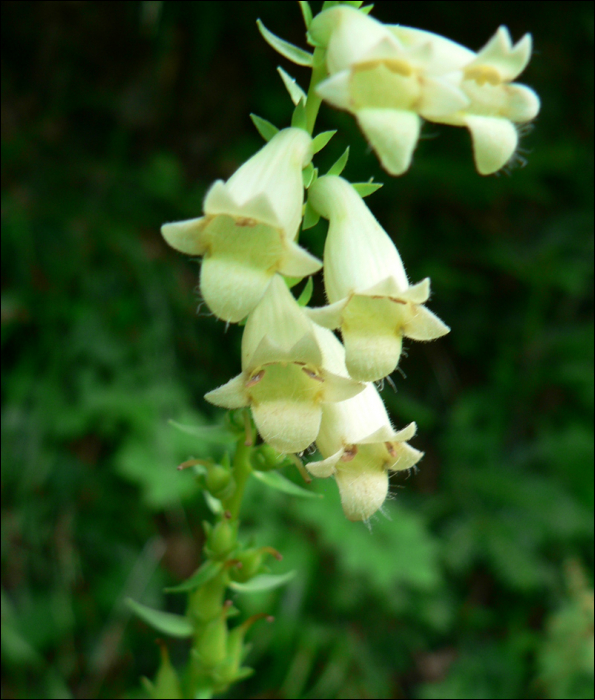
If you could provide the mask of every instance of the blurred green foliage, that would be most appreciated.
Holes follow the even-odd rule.
[[[475,174],[467,132],[427,124],[410,173],[393,181],[383,174],[349,116],[322,108],[318,129],[341,129],[317,162],[327,167],[352,143],[346,177],[361,181],[373,175],[386,186],[367,201],[397,244],[413,281],[431,275],[435,296],[430,307],[453,328],[449,336],[429,345],[414,344],[395,379],[382,393],[398,426],[415,419],[421,430],[413,444],[427,453],[416,476],[394,478],[392,501],[368,529],[345,521],[332,480],[312,484],[326,498],[298,500],[252,480],[245,503],[244,528],[257,545],[272,545],[285,555],[275,574],[295,568],[299,574],[283,589],[236,599],[244,613],[273,612],[276,621],[254,627],[249,663],[258,673],[230,693],[235,697],[322,698],[593,698],[593,58],[592,3],[383,3],[373,11],[378,19],[436,31],[477,50],[501,23],[516,37],[533,32],[536,52],[522,80],[538,90],[544,106],[533,131],[522,138],[528,167],[486,179]],[[175,612],[183,612],[184,596],[163,594],[199,565],[206,505],[190,475],[174,468],[189,457],[218,456],[220,449],[170,428],[167,419],[200,426],[222,418],[201,396],[238,372],[240,331],[199,312],[196,264],[168,249],[158,234],[161,222],[200,215],[204,191],[213,178],[227,178],[262,143],[247,116],[252,111],[283,127],[292,107],[274,69],[279,62],[304,85],[308,73],[277,58],[256,32],[257,16],[274,32],[304,47],[303,26],[297,3],[141,3],[3,2],[2,66],[2,698],[141,697],[139,675],[153,676],[160,656],[154,633],[122,605],[126,596]],[[324,231],[321,223],[300,239],[316,255],[322,254]],[[168,645],[174,665],[185,659],[183,641]],[[323,303],[321,279],[316,280],[313,304]]]

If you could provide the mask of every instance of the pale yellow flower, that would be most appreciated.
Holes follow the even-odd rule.
[[[406,443],[416,432],[415,422],[400,431],[394,430],[387,415],[383,402],[373,384],[368,384],[363,392],[345,402],[323,405],[322,422],[316,444],[324,460],[307,464],[307,469],[315,476],[324,478],[334,475],[340,492],[343,509],[347,518],[352,521],[367,520],[381,507],[387,497],[389,482],[388,473],[410,468],[420,460],[423,454]]]
[[[259,151],[238,169],[227,182],[216,181],[205,196],[204,217],[163,225],[161,234],[171,246],[185,254],[204,256],[201,268],[200,287],[204,300],[215,315],[226,321],[237,322],[246,317],[257,305],[275,273],[299,278],[315,273],[322,264],[295,243],[302,216],[303,198],[302,169],[310,162],[312,155],[312,139],[304,130],[290,127],[279,132]]]
[[[352,7],[341,5],[325,10],[315,18],[310,28],[310,35],[317,43],[327,47],[327,65],[330,77],[318,86],[317,91],[320,96],[334,106],[351,112],[385,168],[391,175],[400,175],[408,169],[419,136],[421,120],[426,114],[447,115],[462,109],[468,104],[468,99],[452,80],[429,75],[427,68],[434,58],[431,44],[407,46],[386,26]],[[454,57],[445,52],[441,59],[456,63],[458,56],[457,45],[452,43]]]
[[[338,341],[331,331],[318,327],[310,321],[291,294],[282,278],[275,274],[261,301],[248,317],[242,341],[242,372],[226,384],[206,394],[205,398],[215,405],[230,409],[250,406],[255,423],[263,439],[278,451],[284,453],[300,452],[308,447],[318,436],[323,405],[327,402],[343,401],[363,390],[364,386],[349,378],[336,361]]]
[[[410,287],[399,253],[394,244],[349,182],[337,176],[324,176],[316,181],[309,190],[309,203],[323,216],[329,219],[329,229],[324,250],[324,280],[329,306],[308,310],[308,315],[317,323],[329,328],[340,327],[346,351],[346,363],[350,376],[359,381],[376,381],[393,372],[397,365],[401,354],[403,337],[419,340],[435,339],[449,332],[449,328],[422,304],[429,298],[429,278]]]
[[[539,97],[532,89],[524,85],[512,82],[526,67],[530,59],[532,47],[531,35],[527,34],[514,46],[507,28],[501,26],[491,40],[477,54],[459,45],[456,53],[452,50],[453,42],[438,35],[416,29],[395,26],[389,28],[402,43],[413,49],[430,45],[435,56],[451,55],[453,61],[434,61],[427,66],[428,74],[450,80],[459,87],[468,99],[468,104],[463,108],[448,115],[425,113],[425,118],[431,121],[468,128],[472,137],[475,162],[479,174],[486,175],[498,171],[512,158],[518,146],[518,132],[515,124],[522,124],[532,120],[539,112],[540,104]]]
[[[483,49],[476,53],[442,36],[414,28],[385,25],[352,7],[341,5],[325,10],[315,18],[310,29],[310,35],[317,44],[326,47],[329,76],[316,90],[321,97],[334,106],[352,113],[387,171],[393,175],[403,174],[409,166],[419,136],[421,119],[468,128],[472,137],[476,167],[483,176],[495,172],[512,159],[518,144],[517,124],[527,123],[538,114],[540,103],[537,94],[526,86],[512,82],[526,67],[531,55],[531,35],[526,35],[514,46],[507,28],[501,27]]]

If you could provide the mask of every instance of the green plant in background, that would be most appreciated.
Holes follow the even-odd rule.
[[[313,134],[321,99],[353,113],[386,170],[396,176],[408,170],[420,134],[421,118],[467,127],[471,133],[477,170],[485,176],[499,170],[513,159],[518,145],[517,124],[531,121],[539,111],[539,101],[532,89],[511,82],[527,65],[531,51],[530,35],[514,46],[505,27],[477,54],[427,31],[384,25],[368,16],[371,6],[359,9],[362,3],[324,3],[320,14],[314,18],[308,2],[299,2],[313,55],[279,38],[259,24],[262,35],[271,46],[296,64],[313,68],[307,95],[285,71],[279,71],[295,107],[290,127],[281,130],[258,116],[252,120],[267,143],[226,182],[218,181],[206,193],[203,217],[162,226],[163,237],[172,247],[188,255],[203,256],[199,288],[208,307],[221,321],[245,323],[241,351],[242,373],[204,396],[210,403],[235,411],[248,408],[235,431],[236,448],[219,462],[192,459],[184,465],[195,469],[216,521],[205,525],[204,563],[188,581],[168,591],[189,594],[184,616],[160,612],[130,600],[133,611],[162,633],[193,640],[188,664],[179,680],[163,645],[161,666],[154,682],[144,680],[152,698],[211,697],[253,673],[243,665],[246,631],[262,612],[231,628],[227,621],[239,612],[226,597],[227,588],[243,591],[266,590],[284,584],[293,574],[274,576],[264,572],[262,556],[273,548],[254,549],[238,540],[240,508],[249,476],[264,469],[273,488],[298,491],[275,471],[292,458],[304,474],[299,455],[315,442],[324,459],[306,464],[309,472],[318,477],[335,476],[345,514],[350,521],[368,521],[387,499],[389,472],[411,469],[423,455],[406,442],[415,435],[415,423],[395,432],[374,384],[394,371],[401,357],[403,337],[428,341],[444,335],[451,330],[424,306],[429,297],[429,278],[410,286],[398,251],[361,198],[378,188],[371,182],[352,185],[340,176],[347,162],[348,151],[322,176],[311,158],[328,144],[335,131]],[[311,282],[297,301],[288,289],[323,266],[297,243],[298,232],[316,224],[321,215],[330,221],[324,252],[324,275],[328,306],[309,310]],[[344,347],[330,330],[340,328]],[[257,447],[255,428],[265,444]]]
[[[215,430],[218,412],[202,396],[240,373],[242,327],[187,312],[196,282],[195,264],[172,252],[155,231],[155,223],[199,216],[210,180],[227,179],[263,145],[246,115],[252,110],[286,126],[290,103],[272,79],[274,54],[251,27],[255,18],[300,46],[304,34],[293,3],[9,3],[3,8],[2,39],[2,697],[147,697],[138,676],[162,683],[187,665],[190,640],[158,633],[162,655],[169,657],[157,679],[155,635],[123,602],[128,598],[186,617],[188,592],[171,592],[206,562],[204,520],[217,523],[206,483],[213,489],[246,439],[244,408]],[[478,178],[469,149],[469,131],[424,118],[412,168],[364,201],[397,243],[412,285],[430,275],[435,296],[427,304],[453,331],[436,343],[403,340],[396,394],[388,385],[378,392],[396,426],[416,420],[419,436],[410,443],[426,453],[414,479],[406,469],[391,476],[389,499],[369,530],[344,518],[340,474],[306,486],[293,463],[283,470],[285,491],[265,486],[280,477],[275,448],[256,442],[241,505],[240,543],[277,574],[293,577],[275,589],[240,591],[242,569],[232,567],[226,596],[241,613],[227,620],[230,632],[267,611],[276,622],[256,622],[247,663],[256,673],[223,694],[228,697],[461,697],[593,697],[592,647],[593,422],[592,271],[592,4],[568,4],[563,23],[556,3],[483,3],[479,13],[470,13],[468,3],[446,3],[379,3],[373,13],[396,32],[395,22],[432,30],[478,49],[502,23],[516,39],[531,30],[536,48],[526,79],[544,100],[538,127],[520,142],[529,166],[503,177]],[[339,130],[313,161],[322,175],[351,146],[342,178],[351,182],[383,175],[355,114],[321,108],[316,130]],[[346,408],[373,395],[370,390],[335,406],[347,421],[317,437],[323,459],[333,456],[346,433],[356,442],[368,427]],[[324,262],[325,220],[299,233],[299,245]],[[314,285],[310,306],[324,309],[323,283]],[[285,68],[306,86],[309,67]]]

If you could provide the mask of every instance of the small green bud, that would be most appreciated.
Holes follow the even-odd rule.
[[[228,582],[227,573],[223,570],[219,575],[208,581],[190,594],[189,601],[189,614],[194,621],[203,624],[215,619],[219,615],[223,601],[224,590]]]
[[[223,662],[227,656],[227,641],[228,633],[226,617],[224,613],[217,618],[207,623],[204,628],[199,634],[196,646],[196,650],[203,666],[212,668]]]
[[[240,666],[248,650],[247,646],[244,643],[244,638],[246,633],[253,624],[258,620],[267,617],[265,614],[261,613],[252,616],[229,632],[227,642],[227,657],[224,663],[220,664],[213,674],[213,678],[216,682],[216,687],[217,692],[223,692],[228,686],[252,675],[253,669]],[[267,619],[272,621],[272,617]]]
[[[163,643],[160,643],[161,649],[161,663],[153,685],[152,683],[150,688],[151,696],[154,700],[169,698],[167,699],[176,700],[183,697],[179,681],[177,674],[170,661],[167,649]]]
[[[252,467],[258,471],[268,471],[280,468],[286,462],[286,456],[280,453],[269,445],[268,444],[264,444],[252,451],[250,459]]]
[[[230,570],[230,576],[233,580],[241,583],[245,583],[255,576],[259,571],[262,564],[263,555],[262,550],[250,549],[236,555],[235,559],[242,565],[237,566]]]
[[[228,498],[232,495],[235,488],[235,483],[229,469],[220,465],[213,465],[208,470],[205,480],[205,487],[216,499],[223,500]]]
[[[215,525],[208,534],[205,551],[210,558],[217,560],[223,560],[232,552],[236,545],[237,527],[237,523],[232,523],[226,517]]]

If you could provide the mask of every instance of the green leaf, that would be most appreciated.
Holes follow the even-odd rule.
[[[349,155],[349,145],[341,156],[331,167],[327,173],[329,175],[334,175],[339,176],[343,171],[347,163]]]
[[[203,493],[207,505],[213,514],[220,515],[223,511],[223,507],[221,501],[213,496],[206,490],[204,490]]]
[[[42,658],[38,653],[13,625],[11,621],[3,619],[1,631],[2,637],[2,652],[3,662],[7,660],[16,665],[21,665],[36,668],[42,667],[44,662]],[[2,611],[4,615],[5,608],[3,606]]]
[[[262,574],[257,576],[245,583],[231,582],[229,587],[239,592],[260,592],[273,589],[281,586],[290,581],[298,573],[294,570],[284,574],[278,575]]]
[[[152,699],[154,691],[154,686],[151,680],[146,677],[147,676],[142,676],[140,679],[141,684],[148,694]]]
[[[297,300],[297,302],[300,306],[305,307],[309,302],[311,298],[313,289],[313,282],[312,277],[309,277],[305,286]]]
[[[186,617],[153,609],[139,603],[128,597],[125,602],[137,616],[158,631],[173,637],[184,638],[191,637],[193,633],[193,628],[190,622]]]
[[[305,103],[301,100],[296,106],[292,115],[291,122],[291,126],[295,128],[300,128],[306,130],[307,123],[306,120]]]
[[[262,22],[258,18],[257,25],[261,34],[267,43],[280,54],[289,60],[299,65],[310,67],[313,65],[313,55],[278,37],[267,29]]]
[[[323,10],[325,10],[335,6],[342,5],[348,5],[353,7],[357,9],[363,5],[363,0],[328,0],[323,3]]]
[[[366,15],[370,14],[370,13],[374,7],[374,4],[372,4],[361,8],[361,12]],[[358,6],[359,6],[363,3],[357,3]],[[357,4],[356,3],[352,3],[355,4]]]
[[[256,115],[251,113],[250,117],[256,128],[264,140],[268,142],[270,140],[279,132],[278,128],[270,122]]]
[[[204,443],[219,444],[228,444],[234,442],[235,438],[228,429],[222,426],[198,426],[184,425],[170,419],[168,423],[175,428],[183,432],[198,438]]]
[[[315,169],[312,163],[310,163],[302,170],[302,176],[304,188],[310,187],[314,179],[314,173]]]
[[[320,219],[320,216],[316,210],[307,202],[306,204],[305,211],[302,224],[302,230],[306,230],[316,225]]]
[[[366,183],[352,183],[352,186],[361,197],[364,198],[375,192],[380,189],[384,185],[381,183],[377,183],[370,182]]]
[[[322,132],[316,136],[313,140],[313,152],[318,153],[325,147],[336,132],[336,130],[332,130],[323,132]]]
[[[296,80],[280,67],[278,67],[277,70],[282,79],[287,90],[294,105],[296,105],[301,101],[305,102],[307,98],[306,94],[301,87],[297,84]]]
[[[254,669],[247,667],[241,667],[238,671],[234,677],[232,682],[235,683],[248,678],[254,674]]]
[[[289,289],[293,288],[296,285],[304,278],[302,277],[297,277],[283,276],[283,279]]]
[[[254,471],[253,476],[268,486],[281,492],[300,497],[307,498],[320,498],[322,494],[317,494],[295,484],[282,475],[275,471],[265,472]]]
[[[305,23],[306,29],[309,29],[313,17],[311,9],[308,2],[306,1],[299,0],[298,4],[299,4],[302,15]]]
[[[219,574],[223,566],[223,562],[216,562],[209,560],[200,566],[198,570],[188,579],[177,586],[165,588],[165,592],[170,593],[179,593],[191,591],[201,586]]]

